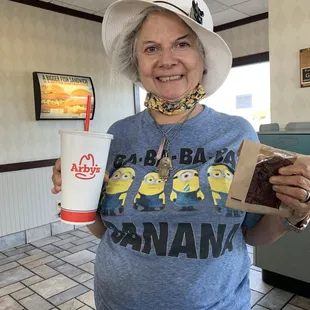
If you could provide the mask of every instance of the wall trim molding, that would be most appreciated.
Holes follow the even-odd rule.
[[[266,13],[263,13],[255,15],[242,19],[238,20],[228,23],[217,26],[214,27],[214,32],[218,32],[229,29],[252,23],[256,22],[261,20],[268,19],[268,12],[264,12]]]
[[[103,17],[93,14],[91,14],[77,10],[61,6],[51,3],[41,1],[37,0],[10,0],[10,1],[27,5],[59,13],[84,19],[96,22],[102,23],[103,19]]]
[[[10,0],[10,1],[27,5],[55,12],[72,16],[88,20],[97,22],[102,23],[103,17],[97,15],[84,12],[61,6],[51,3],[41,1],[37,0]],[[214,27],[214,32],[217,32],[237,27],[265,19],[268,19],[268,12],[255,15],[239,20],[224,24]]]
[[[21,162],[5,164],[0,164],[0,173],[17,171],[24,170],[34,169],[38,168],[49,167],[54,166],[55,162],[57,159],[56,157],[55,159],[39,160],[35,161]]]
[[[269,61],[269,52],[261,52],[263,53],[259,53],[245,56],[241,57],[234,58],[233,61],[232,67],[245,66],[243,65],[257,64],[255,63],[265,62]]]

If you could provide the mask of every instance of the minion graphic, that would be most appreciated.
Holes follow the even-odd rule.
[[[146,174],[142,181],[138,192],[134,200],[134,209],[142,211],[157,211],[165,209],[165,197],[164,188],[165,184],[163,180],[160,179],[158,173],[154,172]]]
[[[128,167],[122,167],[115,171],[110,178],[108,182],[100,202],[100,207],[104,215],[115,215],[120,214],[124,212],[124,206],[128,191],[131,186],[133,181],[135,177],[135,172],[132,168]]]
[[[191,211],[195,210],[194,205],[200,201],[204,200],[204,195],[200,189],[199,176],[198,172],[195,170],[181,170],[176,173],[173,177],[173,187],[172,191],[170,195],[170,200],[174,202],[180,209],[182,211]]]
[[[216,164],[218,165],[213,165],[209,167],[208,172],[208,179],[210,186],[214,203],[215,209],[218,214],[222,214],[229,217],[239,217],[243,214],[241,211],[230,209],[225,206],[229,190],[232,182],[233,176],[233,169],[224,164]]]

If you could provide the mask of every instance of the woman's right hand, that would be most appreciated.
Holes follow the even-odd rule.
[[[58,158],[55,163],[54,167],[53,168],[53,172],[52,179],[54,186],[55,187],[51,190],[53,194],[58,194],[61,190],[61,158]]]

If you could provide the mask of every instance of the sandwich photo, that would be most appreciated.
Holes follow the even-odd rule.
[[[66,100],[70,97],[70,94],[66,93],[62,87],[56,84],[46,84],[41,86],[41,96],[42,112],[49,113],[51,109],[64,109]]]

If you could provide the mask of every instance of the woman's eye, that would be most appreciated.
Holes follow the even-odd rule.
[[[181,42],[177,44],[177,47],[180,48],[185,48],[190,46],[190,44],[186,42]]]
[[[150,46],[152,47],[147,47],[145,50],[146,53],[154,53],[158,51],[158,48],[154,46]]]

